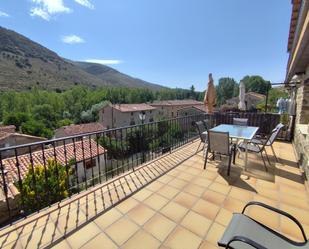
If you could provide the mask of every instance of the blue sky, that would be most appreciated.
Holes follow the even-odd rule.
[[[291,10],[291,0],[260,0],[256,1],[240,0],[0,0],[0,26],[12,29],[22,34],[56,52],[61,56],[74,60],[98,60],[130,75],[155,83],[171,87],[189,88],[193,84],[199,91],[206,88],[208,73],[213,72],[215,82],[221,77],[229,76],[239,80],[246,75],[260,75],[273,82],[280,82],[284,80],[287,60],[287,43]]]

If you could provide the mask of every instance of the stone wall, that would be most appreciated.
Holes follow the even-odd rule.
[[[296,154],[298,158],[298,162],[300,166],[304,171],[306,175],[307,179],[309,179],[309,125],[303,124],[297,124],[295,130],[293,143],[295,148]]]

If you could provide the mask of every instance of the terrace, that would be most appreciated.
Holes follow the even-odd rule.
[[[0,231],[0,248],[95,248],[104,245],[104,248],[217,248],[216,244],[230,220],[233,212],[240,212],[247,202],[253,200],[260,201],[289,212],[302,222],[307,235],[309,231],[308,193],[304,177],[298,166],[292,144],[285,141],[277,141],[274,146],[280,162],[270,156],[271,164],[267,173],[259,156],[250,154],[247,171],[243,171],[243,160],[236,157],[236,164],[232,166],[231,176],[226,175],[227,160],[210,160],[205,171],[203,167],[204,159],[202,150],[197,152],[199,141],[191,123],[206,118],[213,118],[217,124],[221,122],[228,123],[231,117],[217,116],[213,117],[203,115],[180,118],[166,121],[163,126],[178,127],[183,135],[175,137],[175,133],[168,132],[163,134],[169,143],[162,143],[160,148],[140,144],[143,151],[137,150],[131,158],[119,158],[108,149],[104,159],[111,162],[108,166],[99,170],[100,174],[95,180],[92,175],[77,184],[78,191],[63,200],[52,203],[46,208],[30,213],[21,212],[15,222],[10,201],[5,202],[11,210],[9,224]],[[120,137],[115,130],[99,133],[78,137],[54,141],[50,144],[62,144],[65,152],[68,145],[64,141],[71,140],[85,150],[85,146],[96,147],[94,142],[87,145],[86,141],[94,136],[113,138],[124,148],[128,144],[120,142],[129,140],[128,129],[137,129],[141,132],[151,131],[155,127],[160,129],[161,122],[120,129]],[[289,220],[277,215],[258,208],[250,208],[249,215],[276,230],[297,241],[301,240],[301,234]],[[270,130],[278,120],[278,116],[259,116],[250,113],[251,123],[268,120],[267,125]],[[1,176],[5,184],[11,178]],[[8,192],[4,192],[7,201],[11,198]],[[281,138],[289,137],[287,129]],[[164,141],[162,137],[154,136],[155,140]],[[19,209],[23,209],[22,203],[18,201]],[[99,154],[92,155],[99,160]],[[68,157],[62,161],[68,161]],[[77,149],[71,153],[76,153]]]

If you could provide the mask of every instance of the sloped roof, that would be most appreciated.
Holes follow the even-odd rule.
[[[298,20],[301,3],[301,0],[292,0],[292,11],[290,23],[289,37],[288,40],[288,49],[287,47],[288,52],[290,52],[292,48],[293,43],[295,36],[296,29]]]
[[[92,122],[94,123],[90,123],[74,125],[65,126],[61,127],[56,130],[56,136],[59,137],[57,133],[60,131],[64,132],[63,133],[63,136],[61,133],[61,137],[66,136],[71,136],[78,135],[80,134],[93,132],[106,130],[107,128],[103,125],[102,124],[97,122]]]
[[[150,105],[155,106],[175,106],[192,105],[203,105],[203,102],[195,100],[190,99],[187,99],[183,100],[171,100],[159,101],[155,101],[152,103],[150,103]]]
[[[11,125],[5,126],[0,125],[0,132],[14,133],[16,130],[16,129],[15,125]]]
[[[155,110],[156,108],[152,106],[145,103],[141,103],[143,104],[117,104],[113,105],[113,107],[121,112],[137,112],[151,110]]]
[[[86,140],[75,142],[75,154],[74,151],[74,143],[66,144],[65,149],[63,145],[55,147],[55,155],[54,152],[54,148],[45,149],[43,154],[43,150],[40,150],[32,153],[32,158],[34,167],[37,165],[44,165],[44,157],[45,159],[45,164],[48,159],[54,159],[56,154],[56,160],[60,163],[65,166],[71,159],[75,159],[77,163],[78,162],[95,157],[104,153],[105,153],[105,149],[101,146],[97,144],[94,140],[84,139]],[[7,183],[13,183],[19,179],[18,174],[16,157],[10,157],[2,160],[2,164],[6,173],[6,179]],[[20,176],[22,180],[25,177],[31,164],[30,154],[25,154],[17,157],[20,171]],[[0,181],[2,184],[2,177]]]

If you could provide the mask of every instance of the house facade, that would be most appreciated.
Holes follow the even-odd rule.
[[[111,128],[121,127],[140,124],[142,123],[146,123],[155,121],[157,117],[157,109],[150,105],[144,103],[142,104],[115,104],[106,106],[99,110],[99,122],[108,129]],[[143,114],[144,120],[140,120],[140,114]]]
[[[9,126],[0,126],[0,149],[3,148],[7,148],[13,146],[21,145],[36,142],[47,140],[45,138],[41,137],[33,136],[25,134],[17,133],[15,130],[15,126],[11,125]],[[15,155],[14,150],[8,150],[1,153],[1,156],[4,158],[8,157],[13,156]],[[24,154],[29,152],[27,147],[23,147],[18,149],[17,152],[20,156],[20,154]],[[32,146],[31,149],[36,151],[37,147],[38,146]]]
[[[245,94],[245,98],[246,110],[251,110],[256,108],[257,104],[258,104],[265,100],[266,96],[265,95],[253,92],[248,92]],[[233,98],[226,100],[226,104],[237,107],[239,102],[239,97],[233,97]]]
[[[204,102],[189,99],[187,100],[173,100],[159,101],[155,101],[149,104],[157,109],[157,112],[159,116],[161,116],[165,118],[172,118],[176,117],[181,113],[183,112],[179,111],[185,108],[190,109],[190,107],[192,111],[194,111],[193,107],[200,107],[204,106]]]
[[[295,119],[296,121],[294,139],[294,144],[298,158],[299,163],[303,168],[306,173],[307,177],[309,177],[309,1],[305,0],[292,0],[292,11],[290,25],[290,29],[288,41],[288,49],[289,57],[287,65],[286,78],[285,80],[287,89],[289,89],[291,93],[296,95],[296,115]]]

